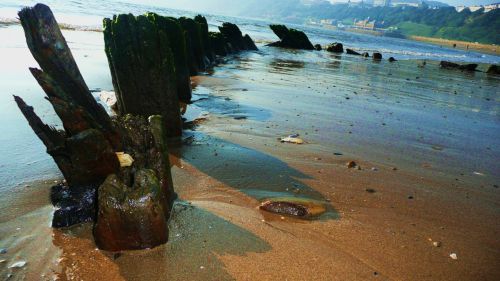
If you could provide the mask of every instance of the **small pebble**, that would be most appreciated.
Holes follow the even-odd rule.
[[[377,171],[379,170],[375,167],[372,167],[371,170],[373,171]]]
[[[434,241],[433,244],[433,246],[438,247],[442,246],[441,245],[441,242],[437,241]]]
[[[450,258],[454,259],[452,260],[457,260],[458,258],[457,254],[455,253],[451,253],[450,256]]]
[[[412,200],[413,198],[414,200],[414,197],[410,195],[409,197],[408,195],[408,199]]]
[[[6,254],[7,253],[7,249],[3,248],[1,249],[0,250],[0,254]]]

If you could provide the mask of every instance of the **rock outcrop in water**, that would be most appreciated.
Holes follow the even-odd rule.
[[[461,65],[459,64],[446,61],[441,61],[440,63],[440,67],[442,68],[451,69],[455,69],[465,71],[476,71],[476,69],[478,65],[476,64],[469,64]]]
[[[374,52],[372,56],[373,58],[373,60],[379,61],[383,59],[381,58],[383,58],[381,53],[375,52]]]
[[[343,53],[344,51],[343,44],[339,43],[334,43],[329,45],[328,45],[326,50],[329,52],[338,53]]]
[[[490,65],[490,66],[486,72],[488,73],[486,74],[491,74],[500,75],[500,67],[497,65]]]
[[[352,55],[356,55],[361,56],[361,54],[351,49],[347,48],[346,51],[346,53]]]
[[[283,25],[270,25],[270,27],[275,34],[279,37],[280,41],[275,42],[268,45],[269,46],[286,48],[295,49],[314,50],[314,47],[304,32],[294,29],[289,29]]]

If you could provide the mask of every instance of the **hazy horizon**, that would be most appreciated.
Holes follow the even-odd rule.
[[[249,0],[242,1],[220,0],[208,0],[204,1],[190,0],[140,0],[142,1],[134,0],[123,0],[124,2],[139,3],[149,5],[153,5],[185,10],[212,12],[222,12],[226,14],[232,14],[230,13],[241,11],[243,5],[253,2]],[[466,0],[462,1],[458,0],[436,0],[453,6],[465,5],[466,6],[490,4],[500,2],[500,0]],[[347,0],[328,0],[331,2],[335,2],[339,3],[349,1]],[[221,9],[222,6],[226,9]]]

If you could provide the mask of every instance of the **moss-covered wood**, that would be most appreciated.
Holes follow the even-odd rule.
[[[130,14],[121,14],[113,18],[104,20],[104,28],[105,48],[108,58],[117,97],[118,110],[120,114],[129,114],[145,116],[160,114],[164,116],[164,124],[169,137],[178,137],[182,134],[179,101],[177,90],[178,78],[176,73],[175,63],[168,34],[168,29],[163,25],[158,25],[159,20],[154,16],[142,15],[136,17]],[[166,20],[160,22],[166,24]]]

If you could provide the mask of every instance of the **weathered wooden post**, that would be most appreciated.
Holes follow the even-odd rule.
[[[64,131],[58,131],[44,123],[20,97],[15,97],[16,102],[32,128],[45,145],[48,152],[54,159],[67,181],[67,186],[60,185],[53,187],[51,198],[58,209],[54,214],[53,227],[60,227],[95,220],[97,210],[97,221],[94,227],[94,235],[96,242],[101,249],[116,251],[151,248],[166,242],[168,237],[167,223],[174,198],[166,140],[169,127],[165,126],[161,116],[144,117],[144,112],[155,112],[155,105],[150,102],[143,113],[140,108],[132,108],[141,116],[125,115],[111,119],[90,93],[53,15],[48,6],[38,4],[31,8],[24,8],[19,14],[29,48],[43,70],[31,69],[32,74],[44,90],[48,100],[63,123]],[[154,55],[169,56],[168,52],[146,44],[140,47],[157,53],[132,62],[139,64],[142,69],[153,66],[163,74],[173,67],[171,56],[158,64]],[[154,87],[170,90],[168,83],[175,86],[174,76],[168,76],[151,87],[151,98],[166,107],[170,101],[164,100]],[[146,30],[140,34],[143,41],[150,36],[160,40],[167,40],[165,35],[158,35],[154,29],[152,34]],[[140,18],[141,26],[151,28],[148,18]],[[142,82],[135,76],[133,83],[121,86],[139,86]],[[113,76],[115,85],[120,85],[120,81]],[[96,192],[98,188],[98,202],[96,205]],[[178,94],[173,90],[176,99]]]

